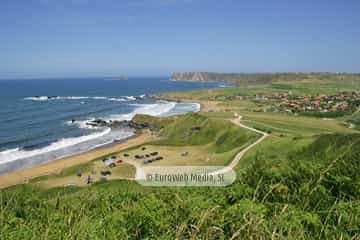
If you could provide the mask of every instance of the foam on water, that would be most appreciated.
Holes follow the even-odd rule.
[[[4,151],[0,153],[0,164],[2,164],[20,159],[25,158],[27,158],[41,154],[47,153],[53,151],[63,148],[64,148],[84,142],[101,137],[111,132],[111,128],[107,128],[102,131],[103,132],[98,132],[83,136],[63,139],[60,140],[52,143],[49,146],[42,148],[29,151],[22,150],[18,149],[10,151]]]
[[[109,120],[116,121],[130,121],[137,114],[144,114],[154,116],[160,116],[165,114],[173,109],[177,106],[177,103],[173,102],[163,101],[157,101],[156,103],[152,104],[131,104],[131,106],[135,106],[138,108],[136,108],[131,112],[127,114],[116,114],[112,115],[102,118],[106,121],[111,121]],[[98,129],[98,127],[94,126],[88,125],[88,123],[95,120],[97,118],[91,118],[86,120],[68,121],[65,123],[68,125],[75,125],[79,127],[79,128],[88,129]],[[187,112],[185,111],[181,111],[180,113]],[[189,109],[187,110],[191,111],[193,110]]]
[[[137,99],[133,96],[126,96],[125,98],[129,100],[135,100]]]
[[[98,127],[86,124],[88,123],[95,120],[95,118],[90,118],[92,119],[84,120],[78,120],[74,122],[72,121],[67,121],[64,123],[70,126],[71,125],[75,125],[80,128],[85,129],[93,129],[95,130],[101,128],[99,127]]]
[[[39,101],[45,101],[64,100],[83,100],[87,99],[100,100],[117,101],[124,102],[129,101],[133,101],[137,99],[135,96],[125,96],[118,98],[120,97],[114,97],[94,96],[35,96],[33,97],[28,97],[24,98],[24,100]]]
[[[165,113],[170,111],[172,109],[177,105],[175,102],[161,101],[157,101],[156,103],[152,104],[130,104],[133,106],[138,106],[132,112],[127,114],[112,115],[109,117],[105,119],[108,120],[116,120],[121,121],[126,120],[130,120],[137,114],[144,114],[154,116],[160,116]]]
[[[3,155],[8,154],[19,151],[19,150],[18,146],[17,148],[10,149],[2,151],[0,151],[0,156]]]

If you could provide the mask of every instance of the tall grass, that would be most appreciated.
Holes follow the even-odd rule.
[[[0,239],[360,239],[360,134],[346,135],[334,134],[320,136],[311,144],[289,152],[287,159],[278,163],[268,160],[263,154],[255,154],[252,163],[245,169],[238,172],[238,179],[233,185],[223,188],[157,188],[143,187],[133,182],[117,181],[99,183],[87,188],[58,188],[44,191],[25,185],[2,190],[0,196]],[[282,167],[277,168],[273,165],[281,163]]]

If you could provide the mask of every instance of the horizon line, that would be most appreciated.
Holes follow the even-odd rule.
[[[8,78],[4,77],[0,77],[0,81],[7,80],[48,80],[75,79],[98,78],[112,78],[123,77],[125,76],[129,78],[146,77],[150,78],[157,77],[171,77],[175,73],[205,73],[228,74],[327,74],[350,75],[356,75],[360,74],[360,72],[345,72],[347,71],[342,72],[320,71],[278,71],[270,72],[266,71],[262,72],[263,71],[253,72],[231,72],[223,71],[225,72],[219,71],[175,71],[169,74],[162,74],[156,75],[152,74],[146,75],[101,75],[95,76],[97,75],[89,76],[65,76],[53,77],[49,76],[49,77],[44,76],[38,77],[16,77],[18,78],[12,77]]]

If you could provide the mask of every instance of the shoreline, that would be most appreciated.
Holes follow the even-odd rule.
[[[153,137],[148,133],[140,133],[142,134],[137,134],[126,139],[119,143],[116,143],[98,148],[82,153],[67,157],[30,168],[17,171],[0,176],[0,189],[10,187],[15,185],[27,183],[31,180],[38,177],[54,174],[60,173],[67,168],[92,161],[100,157],[132,147],[143,144],[148,141],[152,140]]]
[[[91,151],[106,147],[110,147],[117,144],[123,143],[123,142],[136,136],[136,132],[135,131],[129,136],[125,136],[120,140],[115,140],[96,145],[85,150],[81,150],[65,154],[63,154],[59,156],[53,156],[48,158],[44,157],[40,158],[42,159],[46,159],[46,161],[41,161],[34,164],[34,163],[26,165],[29,157],[23,159],[19,159],[12,161],[6,162],[2,165],[5,165],[5,171],[3,168],[0,172],[0,176],[2,176],[16,172],[24,170],[29,169],[42,165],[56,161],[75,156]],[[54,150],[43,153],[43,154],[47,154],[52,153],[57,151],[58,150]],[[18,165],[22,163],[23,164],[25,164],[23,166],[19,167]],[[37,158],[37,155],[32,156]],[[72,147],[77,144],[73,144],[75,145],[69,146]],[[109,132],[113,131],[112,130],[111,128]]]
[[[140,145],[155,138],[148,133],[141,133],[139,134],[135,133],[134,135],[124,139],[117,143],[112,143],[84,152],[62,158],[49,162],[32,167],[11,172],[0,175],[0,189],[2,189],[13,186],[21,184],[25,184],[29,182],[29,181],[38,177],[61,173],[65,169],[81,164],[93,161],[97,158],[135,146]],[[170,101],[179,103],[180,102],[192,102],[187,99],[181,100],[158,98],[160,97],[151,96],[153,99],[160,100]],[[191,101],[200,105],[199,112],[203,111],[204,107],[204,104],[198,101]]]

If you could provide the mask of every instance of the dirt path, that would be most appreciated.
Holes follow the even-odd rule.
[[[229,171],[234,169],[245,154],[252,148],[261,142],[266,138],[270,135],[269,134],[253,128],[246,126],[241,123],[242,116],[240,116],[236,113],[234,113],[235,119],[229,120],[233,123],[238,126],[249,130],[260,134],[263,135],[253,143],[242,150],[236,155],[229,165],[220,170],[211,173],[211,175],[214,175],[228,172]]]
[[[270,135],[269,134],[253,128],[243,125],[241,122],[242,117],[235,113],[235,117],[237,117],[237,118],[230,121],[233,123],[241,127],[260,134],[263,136],[256,141],[244,149],[239,152],[234,158],[232,162],[227,166],[233,169],[236,167],[236,166],[244,155],[248,151],[253,147],[261,142],[266,138]]]

